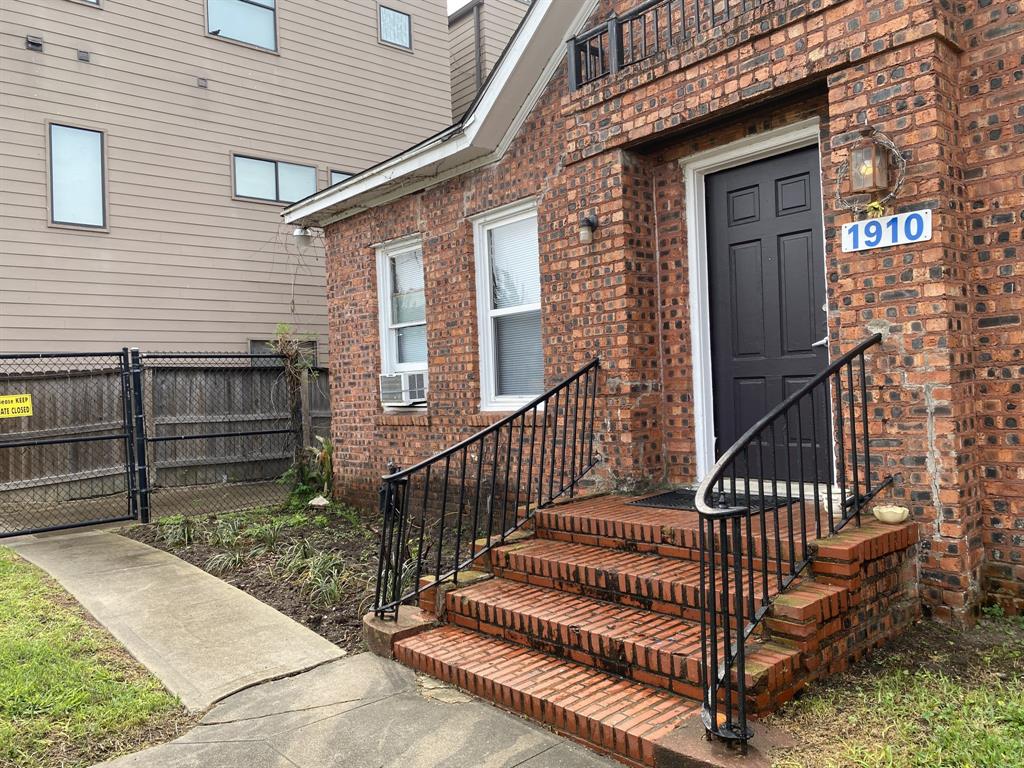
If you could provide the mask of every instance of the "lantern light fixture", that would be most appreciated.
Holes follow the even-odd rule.
[[[852,149],[850,161],[850,177],[851,191],[855,194],[868,193],[886,190],[889,184],[889,150],[874,141],[867,140]]]
[[[585,214],[580,218],[579,229],[579,240],[580,244],[587,245],[592,244],[594,237],[594,232],[598,226],[598,220],[596,215],[592,214]]]

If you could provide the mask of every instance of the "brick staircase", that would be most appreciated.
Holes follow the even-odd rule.
[[[533,531],[480,557],[477,575],[461,575],[459,587],[427,588],[419,605],[445,624],[395,641],[393,653],[405,664],[538,721],[628,764],[657,765],[661,742],[680,725],[699,715],[701,696],[697,513],[632,506],[623,497],[603,495],[538,510]],[[914,526],[887,527],[873,522],[822,542],[822,558],[814,564],[815,575],[800,579],[777,597],[764,626],[747,643],[746,685],[751,713],[764,714],[780,706],[816,676],[839,669],[906,623],[906,616],[892,616],[899,598],[901,555],[917,540]],[[862,605],[868,595],[875,600],[874,607]],[[774,579],[769,579],[768,593],[774,595]]]

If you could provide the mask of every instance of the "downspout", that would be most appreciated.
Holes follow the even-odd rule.
[[[479,94],[483,85],[483,63],[482,46],[483,42],[481,9],[482,2],[475,4],[473,9],[474,39],[474,71],[475,79],[474,96]]]

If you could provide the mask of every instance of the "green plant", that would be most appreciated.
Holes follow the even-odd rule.
[[[247,555],[237,548],[211,556],[204,565],[204,569],[211,573],[219,575],[235,570],[241,566],[247,560]]]
[[[309,559],[316,551],[314,545],[304,538],[295,541],[286,548],[277,562],[277,567],[283,572],[292,576],[298,575],[306,568],[306,564]]]
[[[194,519],[183,515],[178,514],[162,518],[157,521],[157,530],[159,538],[171,547],[188,546],[195,541],[197,530],[197,525]]]
[[[339,603],[345,595],[351,592],[358,579],[358,575],[346,567],[343,559],[334,553],[321,551],[314,554],[307,559],[303,584],[303,590],[314,607],[325,607]]]
[[[242,530],[242,536],[254,540],[267,547],[272,547],[279,539],[281,533],[285,527],[285,521],[278,519],[272,521],[260,523],[255,523],[251,524]]]
[[[1002,619],[1006,617],[1005,611],[999,603],[994,604],[982,607],[981,611],[984,616],[991,619]]]
[[[242,530],[242,520],[237,517],[224,517],[217,520],[216,524],[212,528],[207,535],[207,543],[211,546],[218,548],[233,548],[237,546]]]
[[[291,528],[301,528],[307,525],[310,521],[309,516],[301,512],[296,512],[279,519],[283,522],[284,527]]]
[[[325,515],[318,515],[313,518],[313,524],[320,528],[327,528],[330,524],[329,518]]]

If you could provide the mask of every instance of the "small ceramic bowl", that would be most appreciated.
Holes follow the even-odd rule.
[[[873,514],[880,522],[891,524],[897,524],[905,522],[909,517],[909,508],[895,505],[878,505],[873,508]]]

